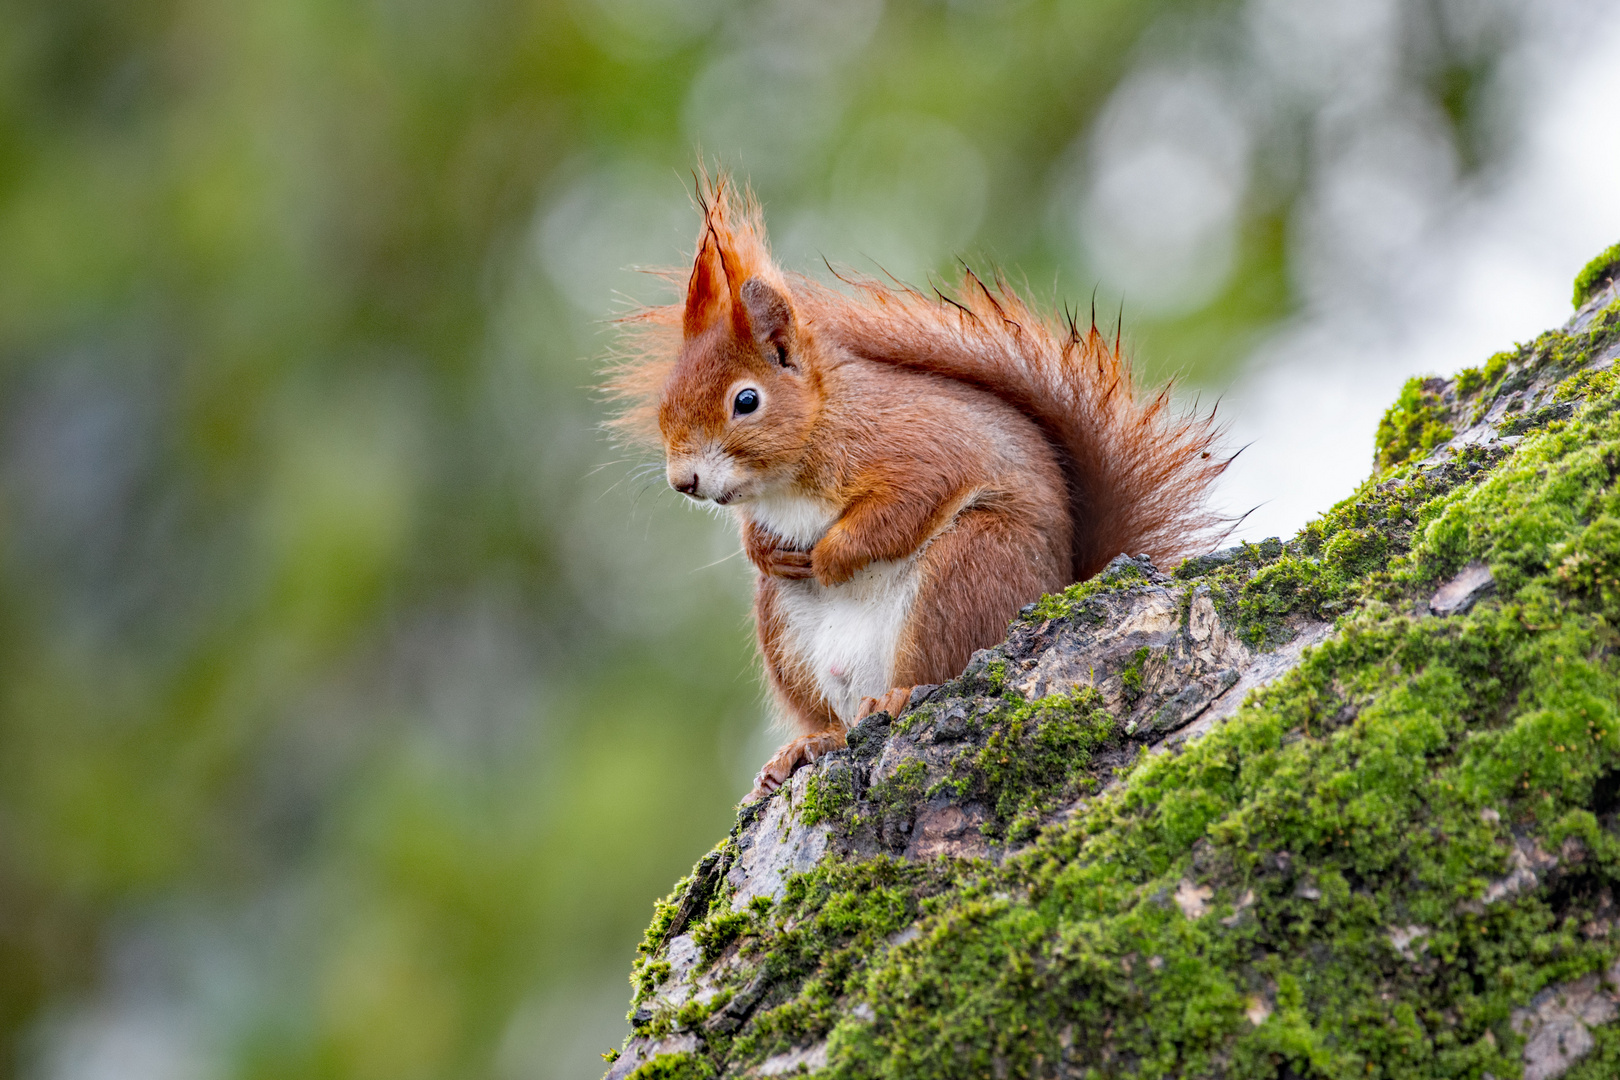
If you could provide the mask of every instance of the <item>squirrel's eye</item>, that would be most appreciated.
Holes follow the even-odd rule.
[[[759,407],[760,399],[758,392],[751,388],[746,388],[738,392],[734,400],[734,415],[743,415],[752,413]]]

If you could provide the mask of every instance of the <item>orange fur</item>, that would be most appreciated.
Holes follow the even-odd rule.
[[[1096,572],[1118,552],[1146,553],[1164,565],[1209,542],[1218,520],[1201,508],[1207,488],[1229,460],[1212,454],[1217,433],[1211,419],[1175,415],[1166,389],[1140,397],[1119,349],[1096,330],[1042,318],[999,279],[992,287],[967,270],[957,299],[846,277],[847,293],[782,273],[769,256],[759,205],[722,178],[699,185],[703,222],[682,303],[641,310],[627,320],[635,348],[610,374],[608,388],[621,407],[611,425],[627,440],[661,445],[672,487],[734,509],[759,580],[754,611],[768,683],[799,734],[762,770],[759,789],[769,791],[804,760],[838,743],[861,709],[904,697],[890,688],[946,680],[958,673],[972,651],[998,641],[1018,606]]]

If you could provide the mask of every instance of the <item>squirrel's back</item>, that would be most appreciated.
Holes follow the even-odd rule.
[[[854,291],[847,295],[805,280],[794,281],[794,297],[825,337],[870,360],[959,380],[996,396],[1032,419],[1051,442],[1065,473],[1072,529],[1073,580],[1091,577],[1118,553],[1147,553],[1161,566],[1209,545],[1221,519],[1203,508],[1209,487],[1230,460],[1214,451],[1219,432],[1211,416],[1184,416],[1173,411],[1167,386],[1145,398],[1139,395],[1117,340],[1110,344],[1093,324],[1083,330],[1073,319],[1059,326],[1036,312],[1002,281],[990,286],[966,269],[958,296],[928,295],[858,277],[841,278]]]

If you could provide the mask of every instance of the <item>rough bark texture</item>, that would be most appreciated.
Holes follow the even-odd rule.
[[[917,691],[900,717],[868,717],[842,751],[803,771],[771,799],[742,808],[735,828],[658,907],[634,972],[633,1034],[608,1074],[616,1080],[813,1073],[842,1077],[1126,1076],[1599,1078],[1620,1075],[1620,821],[1620,395],[1611,366],[1620,348],[1620,304],[1611,273],[1568,325],[1449,380],[1412,380],[1379,429],[1378,475],[1292,540],[1237,547],[1169,570],[1122,555],[1101,576],[1026,608],[1003,645],[979,653],[959,680]]]

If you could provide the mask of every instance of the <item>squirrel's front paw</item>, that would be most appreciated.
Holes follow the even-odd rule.
[[[757,774],[753,789],[745,801],[751,801],[771,795],[802,766],[812,763],[825,754],[846,745],[842,731],[828,731],[793,739],[779,749]]]
[[[878,698],[870,697],[863,698],[857,711],[857,722],[867,716],[879,712],[886,712],[892,717],[898,717],[908,703],[914,687],[894,687]]]
[[[796,580],[808,579],[813,575],[811,553],[794,550],[786,546],[780,538],[751,522],[745,533],[745,551],[747,556],[762,573],[768,576]]]

